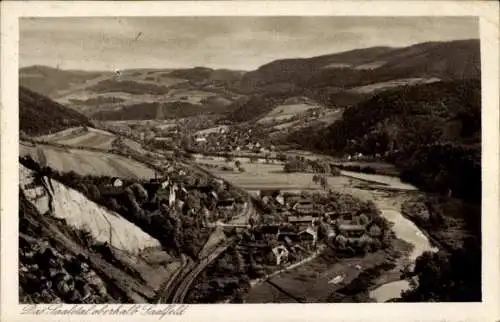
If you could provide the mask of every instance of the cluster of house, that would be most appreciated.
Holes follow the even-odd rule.
[[[221,128],[219,131],[197,134],[193,138],[195,147],[202,149],[207,152],[237,152],[266,153],[274,151],[275,147],[265,140],[266,135],[257,133],[258,131],[254,129],[244,129],[242,130]],[[257,137],[262,137],[262,139],[256,140]]]
[[[373,238],[380,237],[382,233],[381,228],[371,221],[368,216],[362,213],[354,213],[348,212],[340,213],[336,211],[328,211],[323,207],[314,203],[312,199],[306,198],[299,196],[285,196],[278,190],[264,190],[260,192],[259,197],[264,204],[273,204],[276,210],[275,214],[280,214],[280,218],[285,218],[284,222],[279,223],[262,225],[257,234],[254,234],[255,239],[260,239],[265,240],[271,238],[278,241],[278,245],[272,249],[272,253],[275,254],[276,266],[287,260],[289,254],[298,251],[314,248],[318,242],[318,231],[320,223],[326,230],[326,238],[341,241],[345,244],[356,242],[368,238]]]
[[[128,189],[136,195],[142,195],[143,202],[153,206],[154,209],[158,209],[163,204],[177,209],[186,214],[193,214],[193,209],[187,209],[185,202],[190,192],[196,190],[206,196],[206,203],[203,207],[206,221],[214,221],[219,218],[213,218],[214,215],[225,212],[232,212],[236,204],[235,198],[231,196],[231,194],[225,190],[226,186],[224,181],[216,178],[211,184],[201,185],[188,185],[179,180],[167,177],[165,178],[154,178],[144,184],[134,183],[126,186],[120,178],[112,178],[111,183],[101,186],[99,189],[102,197],[115,197],[126,192]],[[181,170],[177,174],[181,176],[186,173]]]

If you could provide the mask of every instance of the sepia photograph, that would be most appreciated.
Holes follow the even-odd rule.
[[[175,304],[182,312],[187,304],[205,304],[482,303],[485,299],[484,218],[484,85],[480,17],[435,15],[391,16],[286,15],[240,15],[235,12],[231,15],[133,16],[32,16],[18,18],[18,157],[13,168],[18,172],[18,200],[17,246],[17,296],[18,304]]]

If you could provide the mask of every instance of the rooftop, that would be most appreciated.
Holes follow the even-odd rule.
[[[312,216],[288,216],[288,221],[291,222],[310,222],[314,220],[316,218]]]
[[[337,227],[341,230],[344,231],[364,231],[366,227],[363,225],[345,224],[341,224]]]

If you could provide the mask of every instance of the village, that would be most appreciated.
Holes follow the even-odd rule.
[[[380,221],[374,209],[370,207],[353,208],[352,210],[340,209],[336,205],[336,200],[327,198],[335,198],[334,195],[326,196],[319,200],[299,194],[283,193],[278,190],[261,190],[257,199],[268,210],[258,218],[251,218],[247,227],[232,225],[240,239],[238,248],[243,254],[247,254],[256,276],[267,274],[278,269],[302,260],[326,245],[333,248],[344,256],[353,256],[357,254],[375,251],[382,247],[384,236],[388,231],[384,221]]]
[[[176,209],[182,217],[195,218],[199,226],[209,228],[222,227],[227,236],[237,235],[239,241],[238,249],[248,256],[250,264],[257,277],[306,258],[323,246],[328,245],[345,256],[353,256],[357,254],[375,251],[381,248],[386,234],[390,231],[378,215],[376,209],[369,206],[347,208],[340,205],[336,194],[321,196],[308,196],[304,194],[284,193],[278,190],[260,190],[259,194],[250,201],[231,190],[223,180],[213,179],[204,183],[183,181],[184,173],[180,172],[167,178],[156,178],[142,184],[137,183],[126,186],[119,178],[113,178],[111,183],[100,187],[101,196],[109,200],[125,191],[131,190],[143,191],[129,194],[142,197],[132,199],[136,209],[155,211],[164,205],[171,209]],[[260,215],[255,212],[242,220],[233,220],[250,207],[249,202],[258,205],[263,210]]]

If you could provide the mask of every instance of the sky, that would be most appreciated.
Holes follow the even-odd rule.
[[[477,19],[466,17],[289,17],[135,17],[27,18],[20,19],[20,66],[45,65],[63,69],[108,70],[143,68],[185,68],[199,66],[240,70],[253,70],[275,59],[309,57],[375,46],[390,46],[399,47],[429,41],[445,41],[459,39],[479,38],[479,28]]]

